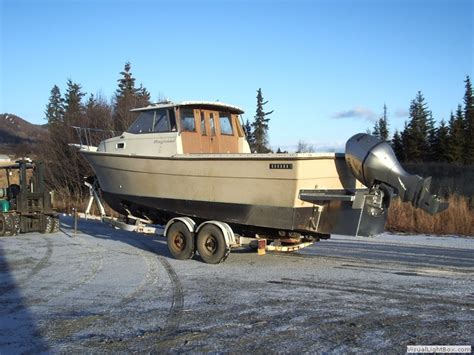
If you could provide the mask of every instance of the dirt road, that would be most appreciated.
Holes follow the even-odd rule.
[[[405,353],[407,345],[445,344],[458,345],[473,344],[474,306],[474,239],[464,238],[383,235],[375,239],[364,239],[336,236],[295,254],[268,254],[260,257],[247,250],[234,250],[225,263],[218,265],[203,264],[197,257],[189,261],[178,261],[171,258],[164,239],[115,230],[99,222],[83,221],[79,222],[80,233],[74,236],[70,218],[62,218],[61,232],[54,234],[27,234],[0,240],[0,353],[49,351],[54,352],[152,351],[247,352],[366,352]]]

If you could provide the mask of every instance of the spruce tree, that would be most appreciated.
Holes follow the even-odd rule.
[[[449,129],[446,124],[444,120],[441,120],[439,127],[435,131],[432,147],[433,157],[432,161],[445,162],[450,162],[450,157],[448,148],[449,144]]]
[[[274,112],[273,111],[265,112],[263,108],[269,101],[264,101],[261,89],[259,88],[257,91],[257,106],[255,118],[253,124],[252,122],[253,133],[255,141],[255,149],[257,153],[267,153],[272,151],[268,146],[268,122],[271,120],[267,117]]]
[[[387,113],[387,108],[385,103],[384,106],[384,111],[383,116],[379,119],[378,124],[378,137],[383,141],[385,141],[389,140],[389,128]]]
[[[464,120],[463,113],[461,105],[458,105],[455,117],[452,112],[451,114],[448,126],[449,135],[448,136],[448,154],[450,162],[459,163],[463,163],[464,131]]]
[[[67,84],[67,90],[65,96],[65,106],[64,121],[66,125],[80,125],[80,123],[83,113],[82,99],[85,95],[80,85],[74,82],[70,79],[68,79]]]
[[[465,84],[464,107],[464,147],[463,151],[464,155],[464,164],[474,164],[474,99],[472,85],[469,76],[466,76]]]
[[[253,133],[252,126],[248,119],[247,118],[245,125],[244,124],[244,128],[246,135],[247,141],[249,145],[251,152],[255,152],[256,147],[255,144],[255,138]]]
[[[404,162],[406,160],[405,158],[403,144],[401,136],[397,129],[395,131],[391,144],[394,152],[397,158],[400,162]]]
[[[379,121],[377,120],[374,125],[372,132],[370,132],[370,134],[376,137],[380,138],[380,132],[379,125]]]
[[[45,119],[46,119],[49,125],[54,125],[59,123],[63,121],[64,117],[64,100],[61,95],[59,87],[55,84],[51,90],[51,95],[48,103],[46,107],[45,115]]]
[[[131,65],[128,61],[124,66],[124,70],[120,72],[121,78],[117,80],[118,84],[114,99],[114,123],[116,131],[125,131],[134,121],[138,114],[129,111],[132,109],[149,105],[150,101],[150,94],[141,84],[139,88],[135,88],[135,79],[131,72]]]
[[[438,155],[436,151],[435,146],[437,143],[437,129],[435,125],[435,121],[433,117],[431,112],[430,111],[429,116],[427,121],[428,143],[429,149],[424,156],[424,160],[434,161],[438,161]]]
[[[400,158],[401,163],[402,162],[409,162],[413,161],[412,157],[413,153],[417,150],[416,143],[413,137],[410,133],[410,127],[408,123],[409,122],[405,122],[403,131],[400,133],[403,150],[402,151],[403,153]]]
[[[411,162],[422,162],[430,159],[430,144],[429,139],[430,133],[434,129],[433,124],[433,120],[431,116],[431,112],[428,110],[427,105],[421,91],[418,91],[416,98],[411,103],[409,113],[409,122],[402,135],[402,139],[405,135],[405,141],[404,143],[407,160]]]

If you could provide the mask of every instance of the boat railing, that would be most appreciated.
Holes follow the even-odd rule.
[[[78,147],[82,150],[96,150],[101,141],[120,135],[118,131],[110,130],[84,127],[74,126],[71,127],[76,131],[79,141]]]

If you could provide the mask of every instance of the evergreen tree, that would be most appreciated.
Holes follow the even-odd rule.
[[[389,128],[387,113],[387,108],[385,103],[384,105],[384,111],[383,116],[379,119],[378,124],[378,138],[382,140],[382,141],[386,141],[389,140]]]
[[[464,131],[464,147],[463,151],[464,155],[464,164],[474,164],[474,99],[471,81],[469,76],[466,76],[465,84],[464,107],[464,124],[465,122]]]
[[[126,130],[136,118],[138,114],[130,111],[133,108],[141,107],[149,105],[150,101],[150,94],[141,84],[139,88],[135,88],[135,79],[131,72],[131,65],[128,61],[124,66],[124,70],[120,72],[121,78],[117,80],[118,84],[114,99],[114,121],[115,129],[122,132]]]
[[[438,156],[435,147],[437,143],[437,129],[435,125],[435,121],[433,117],[431,112],[430,111],[429,116],[427,121],[428,143],[429,149],[427,153],[424,157],[425,160],[434,161],[438,161]]]
[[[261,89],[259,88],[257,91],[257,106],[255,118],[252,124],[253,131],[253,135],[255,140],[255,149],[257,153],[267,153],[272,151],[268,146],[268,122],[271,120],[267,117],[274,111],[264,112],[263,106],[268,103],[268,101],[264,101]]]
[[[388,141],[389,139],[389,131],[388,126],[387,109],[386,104],[384,104],[384,112],[382,117],[380,118],[375,122],[373,130],[371,134],[383,141]]]
[[[428,109],[421,91],[419,91],[415,99],[411,103],[409,113],[410,120],[402,135],[405,139],[404,146],[407,160],[413,162],[422,162],[430,159],[430,146],[429,137],[430,133],[434,128],[431,113]]]
[[[244,128],[246,135],[247,141],[249,145],[250,149],[251,152],[255,152],[256,147],[255,144],[255,138],[253,133],[252,126],[248,119],[247,118],[245,125],[244,124]]]
[[[397,129],[395,131],[391,144],[392,144],[392,148],[398,160],[402,162],[406,160],[404,153],[403,145],[401,136]]]
[[[76,83],[72,82],[72,80],[68,78],[67,85],[67,90],[65,96],[65,106],[64,121],[66,125],[80,125],[80,123],[83,113],[82,99],[86,94],[80,90],[82,90],[80,85]]]
[[[402,144],[403,149],[402,151],[403,153],[400,159],[401,162],[408,162],[413,161],[410,155],[412,152],[416,151],[416,143],[411,134],[410,133],[410,127],[408,123],[409,122],[405,122],[403,131],[400,133]]]
[[[449,145],[449,129],[446,124],[444,120],[441,120],[439,127],[435,131],[432,147],[433,157],[432,161],[445,162],[449,162],[450,158],[448,147]]]
[[[51,90],[51,95],[48,103],[46,107],[45,115],[45,119],[46,119],[49,125],[57,124],[63,121],[64,117],[64,100],[61,95],[59,87],[55,84]]]
[[[464,120],[463,113],[461,105],[458,105],[455,117],[452,112],[451,114],[448,127],[449,136],[448,134],[448,147],[447,147],[449,159],[450,162],[461,163],[463,162],[464,133]]]
[[[379,125],[379,121],[377,120],[374,125],[372,132],[370,132],[370,134],[379,138],[380,138],[380,132]]]

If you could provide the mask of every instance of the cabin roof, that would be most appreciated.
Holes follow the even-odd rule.
[[[231,113],[242,114],[245,112],[242,109],[236,106],[231,105],[220,102],[202,101],[184,101],[179,103],[169,102],[162,102],[149,105],[145,107],[132,109],[133,112],[151,110],[163,108],[181,107],[190,106],[196,106],[207,109],[213,109],[220,110],[224,109],[230,111]]]

